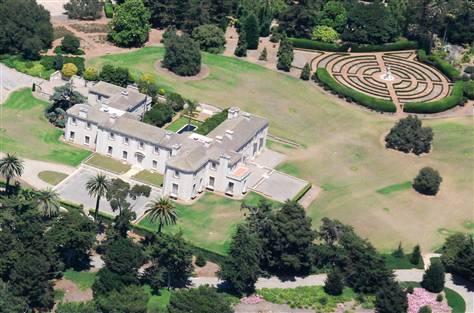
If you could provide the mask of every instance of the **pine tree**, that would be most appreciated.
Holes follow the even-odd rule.
[[[325,292],[330,295],[336,296],[341,295],[343,291],[344,285],[343,286],[342,275],[336,270],[334,270],[329,273],[325,282],[324,289]]]
[[[392,281],[385,285],[377,292],[376,297],[375,305],[377,313],[394,313],[407,312],[408,306],[407,298],[405,293],[396,282]]]
[[[244,30],[242,29],[240,32],[237,46],[234,52],[234,56],[235,55],[238,57],[243,57],[247,56],[247,45],[246,34]]]
[[[256,18],[255,14],[251,13],[251,14],[247,16],[244,22],[243,28],[244,28],[246,36],[247,46],[248,49],[254,50],[258,48],[259,40],[259,36],[260,32],[257,18]]]
[[[402,243],[400,242],[398,247],[397,250],[395,250],[392,254],[394,257],[399,258],[403,258],[404,256],[404,251],[402,245]]]
[[[300,77],[300,79],[307,81],[310,79],[311,73],[311,68],[309,63],[306,63],[303,68]]]
[[[444,289],[445,277],[445,271],[444,267],[441,262],[437,261],[432,263],[423,276],[423,279],[420,285],[427,290],[434,293],[439,293]]]
[[[222,269],[219,274],[220,277],[227,282],[236,293],[240,294],[253,292],[255,288],[255,283],[258,278],[258,274],[260,270],[259,264],[261,248],[257,237],[251,233],[247,226],[243,224],[238,226],[236,234],[233,237],[230,248],[229,257],[223,265]]]
[[[267,56],[268,54],[266,46],[262,51],[259,57],[259,60],[262,61],[267,61]]]
[[[416,245],[413,249],[410,259],[410,262],[415,265],[418,265],[420,263],[421,257],[421,250],[419,245]]]
[[[293,62],[294,57],[292,44],[291,44],[286,36],[287,35],[283,35],[281,40],[280,42],[280,46],[277,55],[278,56],[277,69],[282,70],[288,72],[290,71],[292,62]]]

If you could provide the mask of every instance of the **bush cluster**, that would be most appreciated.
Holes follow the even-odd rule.
[[[417,155],[424,153],[428,153],[431,149],[431,143],[433,139],[433,133],[431,128],[427,127],[422,127],[422,122],[415,116],[410,116],[400,120],[396,124],[390,131],[385,138],[386,148],[393,149],[406,153],[413,153]]]
[[[439,70],[450,79],[453,81],[457,81],[460,77],[460,72],[452,65],[448,62],[437,56],[433,55],[427,55],[425,51],[423,50],[418,50],[417,53],[417,57],[420,62],[430,65],[438,69]]]
[[[317,72],[317,77],[320,82],[338,94],[348,98],[349,102],[353,100],[358,103],[368,108],[381,112],[396,112],[396,106],[392,101],[380,99],[375,98],[367,95],[345,86],[337,82],[329,73],[326,69],[322,68],[318,68],[316,74]]]
[[[201,70],[201,54],[199,44],[193,40],[188,34],[179,35],[173,34],[164,42],[165,48],[165,54],[161,65],[179,76],[193,76],[198,74]]]
[[[57,56],[42,56],[41,59],[41,63],[47,70],[50,69],[61,70],[64,64],[70,63],[74,64],[77,68],[78,70],[77,74],[81,76],[85,69],[85,59],[82,57],[55,55]]]
[[[226,109],[221,112],[214,115],[206,120],[196,131],[199,134],[203,135],[207,135],[224,121],[227,119],[228,111],[228,109]]]
[[[404,106],[404,112],[411,113],[424,113],[422,114],[431,113],[436,113],[445,111],[454,107],[459,104],[463,104],[464,100],[463,94],[464,92],[464,81],[457,81],[454,85],[451,94],[447,97],[440,100],[428,102],[416,102],[406,103]]]
[[[341,44],[337,44],[321,42],[308,39],[298,38],[290,38],[291,42],[295,48],[305,49],[312,50],[318,50],[334,52],[347,52],[350,47],[352,52],[377,52],[390,51],[409,50],[416,49],[418,45],[415,41],[411,41],[403,40],[392,43],[385,44],[381,45],[360,45],[347,43]]]
[[[413,188],[418,192],[422,194],[427,195],[433,196],[437,194],[439,190],[440,185],[442,181],[442,177],[440,176],[439,172],[430,167],[425,167],[420,170],[418,175],[414,180],[413,184]]]

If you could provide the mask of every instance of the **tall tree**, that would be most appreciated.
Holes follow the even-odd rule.
[[[183,76],[193,76],[198,74],[201,70],[201,53],[198,44],[186,34],[171,36],[165,42],[165,54],[161,65],[178,75]]]
[[[237,294],[249,294],[255,291],[255,283],[256,283],[260,269],[259,265],[261,248],[260,243],[255,235],[250,232],[249,227],[243,224],[238,226],[237,230],[232,239],[229,251],[229,256],[224,263],[220,272],[219,273],[220,278],[226,281]]]
[[[150,27],[149,21],[150,17],[150,12],[144,5],[142,0],[127,0],[115,9],[113,19],[111,23],[111,30],[109,36],[113,42],[122,47],[129,47],[140,46],[144,44],[148,38]]]
[[[324,290],[327,294],[335,296],[341,295],[343,291],[344,286],[343,282],[343,278],[339,271],[337,269],[333,269],[328,275],[325,281]]]
[[[233,311],[230,301],[222,294],[217,292],[217,290],[208,286],[202,286],[192,289],[182,289],[172,293],[168,307],[168,313],[188,313],[192,312],[207,313],[232,313]]]
[[[147,214],[151,221],[155,222],[158,221],[158,226],[157,233],[161,235],[163,225],[167,226],[168,225],[172,225],[176,224],[177,220],[177,214],[176,209],[172,202],[167,198],[161,197],[161,198],[150,202],[147,206],[148,209],[144,213]]]
[[[289,72],[294,59],[294,55],[293,48],[291,43],[286,36],[282,36],[280,43],[279,49],[277,53],[278,60],[277,63],[277,69]]]
[[[474,241],[473,236],[460,233],[454,234],[448,237],[442,247],[442,253],[441,260],[447,271],[460,276],[469,281],[474,283]]]
[[[22,175],[24,170],[24,161],[20,159],[14,154],[7,153],[5,157],[0,160],[0,175],[6,179],[6,183],[5,187],[8,194],[10,191],[10,183],[11,179]]]
[[[237,46],[234,52],[234,55],[238,57],[243,57],[247,56],[247,43],[246,34],[244,30],[243,29],[241,30],[240,31]]]
[[[87,190],[89,195],[96,198],[96,204],[95,208],[94,217],[95,221],[98,221],[98,217],[100,202],[101,198],[106,196],[109,187],[107,177],[101,173],[97,173],[96,176],[90,177],[85,186]]]
[[[407,296],[400,286],[395,281],[391,281],[383,286],[377,293],[376,296],[375,306],[378,313],[394,313],[407,312],[408,306]]]
[[[54,190],[50,188],[43,189],[38,192],[37,201],[37,206],[39,210],[44,217],[50,218],[59,214],[60,208],[60,201],[59,194]]]
[[[259,40],[260,30],[257,18],[256,18],[255,14],[251,13],[251,14],[247,16],[243,22],[243,28],[245,31],[247,45],[247,49],[254,50],[258,48]]]
[[[64,10],[65,9],[69,18],[71,19],[94,20],[100,18],[101,14],[102,4],[99,0],[71,0],[64,5]]]
[[[444,289],[445,279],[445,271],[444,267],[440,261],[434,261],[430,266],[425,272],[422,279],[421,286],[427,290],[434,293],[439,293]]]

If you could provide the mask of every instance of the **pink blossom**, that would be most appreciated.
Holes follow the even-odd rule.
[[[441,302],[436,301],[437,294],[429,292],[422,288],[414,288],[413,294],[407,294],[408,300],[408,313],[418,313],[421,307],[426,306],[426,305],[430,307],[433,313],[451,313],[451,309],[445,300]]]
[[[244,304],[257,304],[263,301],[264,299],[261,297],[257,295],[253,295],[251,296],[242,298],[240,301]]]

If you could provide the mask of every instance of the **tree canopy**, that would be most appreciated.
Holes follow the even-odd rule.
[[[150,20],[150,12],[144,5],[142,0],[126,0],[123,4],[119,5],[114,11],[114,15],[111,24],[111,32],[108,34],[110,39],[119,46],[126,47],[134,47],[143,45],[147,41],[150,29],[149,18]]]
[[[178,75],[183,76],[193,76],[198,74],[201,70],[201,54],[198,43],[191,39],[189,35],[185,34],[181,35],[173,35],[165,41],[165,54],[161,65]]]
[[[100,18],[101,14],[102,4],[99,0],[71,0],[63,6],[65,10],[66,10],[67,14],[70,19],[93,20]]]

